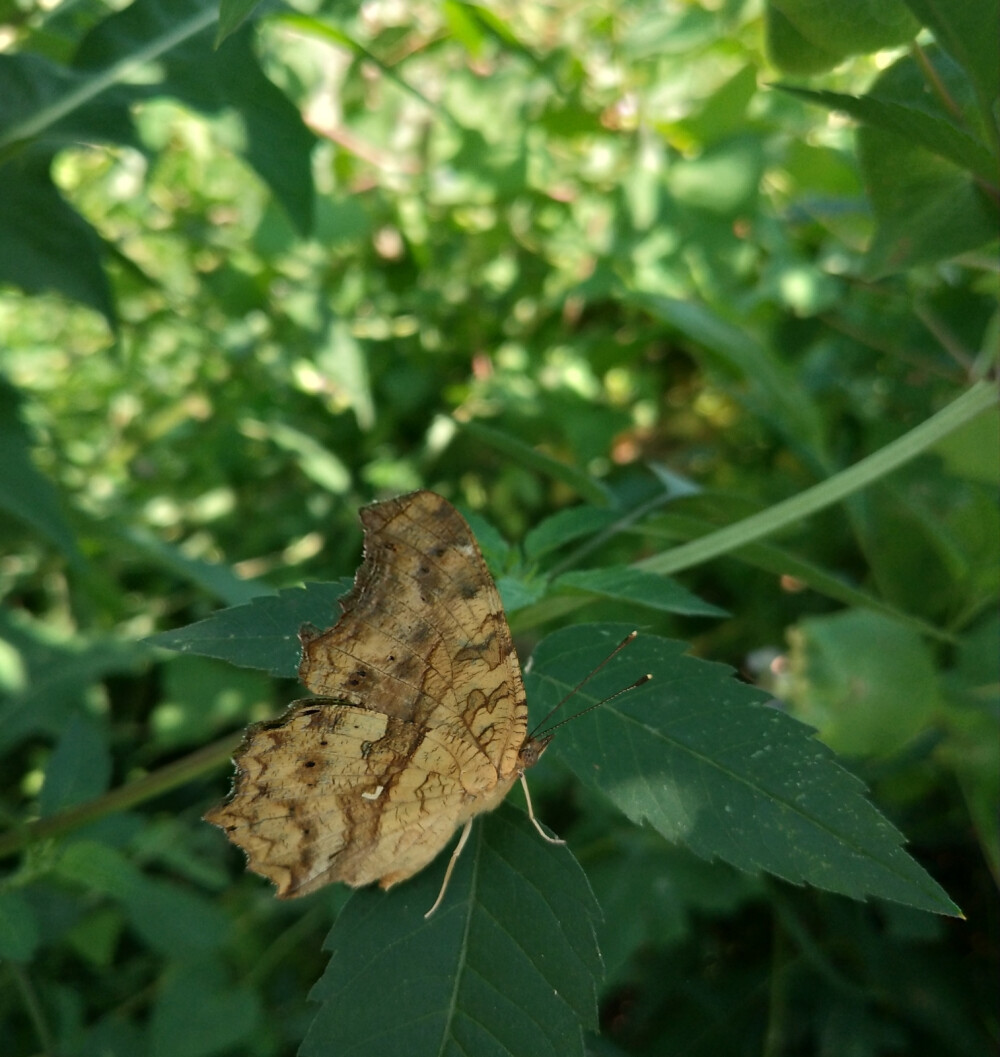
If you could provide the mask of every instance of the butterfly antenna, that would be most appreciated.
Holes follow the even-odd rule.
[[[559,709],[616,656],[637,637],[638,631],[633,630],[593,669],[570,691],[557,703],[535,727],[529,736],[538,737],[537,733]],[[614,699],[623,694],[644,684],[652,678],[651,674],[646,674],[634,683],[595,703],[578,713],[563,720],[543,732],[542,737],[549,735],[559,727],[568,722],[581,716],[605,703]]]
[[[577,713],[565,719],[545,730],[536,737],[547,739],[560,727],[623,695],[628,692],[641,686],[648,682],[653,678],[651,674],[647,673],[631,684],[598,701]]]

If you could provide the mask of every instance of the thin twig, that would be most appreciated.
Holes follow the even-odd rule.
[[[114,812],[125,810],[183,784],[223,764],[232,754],[237,744],[237,736],[230,734],[138,779],[90,801],[56,813],[47,817],[34,820],[0,835],[0,858],[15,854],[30,844],[43,839],[54,837],[83,826]]]

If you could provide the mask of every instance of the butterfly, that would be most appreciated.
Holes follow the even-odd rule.
[[[247,853],[248,868],[272,880],[280,898],[303,896],[337,880],[357,887],[377,881],[385,889],[416,874],[437,856],[459,827],[463,829],[432,912],[438,906],[476,815],[495,809],[544,751],[552,734],[533,737],[527,733],[527,705],[520,667],[498,592],[468,523],[448,501],[431,491],[419,491],[363,508],[364,555],[352,589],[340,602],[343,615],[325,632],[306,624],[301,630],[300,680],[316,697],[295,701],[279,719],[251,726],[233,759],[238,771],[229,797],[204,816]],[[529,813],[543,838],[557,844],[536,822],[524,783]]]

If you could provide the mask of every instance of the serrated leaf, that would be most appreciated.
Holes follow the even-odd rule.
[[[46,816],[98,796],[107,790],[110,782],[112,764],[106,731],[91,717],[76,713],[70,719],[63,731],[46,767],[45,780],[39,799],[40,815]]]
[[[576,506],[559,512],[543,520],[525,535],[523,544],[525,556],[534,561],[574,540],[601,532],[615,523],[622,515],[617,511],[589,506]]]
[[[687,615],[724,617],[728,615],[727,611],[702,600],[670,577],[626,566],[608,566],[587,570],[575,570],[559,576],[553,583],[554,588],[567,588],[617,600],[631,602],[653,609]]]
[[[145,640],[149,644],[169,649],[228,661],[238,666],[261,669],[279,677],[294,678],[297,673],[299,657],[298,628],[306,622],[324,628],[331,626],[341,616],[338,601],[350,588],[352,580],[339,580],[327,583],[309,583],[300,588],[283,589],[278,594],[259,597],[244,605],[224,609],[203,620],[183,628],[154,635]]]
[[[596,991],[601,962],[594,938],[594,922],[599,912],[582,871],[567,849],[544,843],[522,812],[504,804],[497,812],[476,820],[470,841],[459,860],[441,908],[428,920],[422,916],[435,899],[445,866],[444,859],[388,894],[370,888],[357,892],[341,912],[324,946],[332,952],[330,965],[310,996],[323,1004],[300,1051],[303,1057],[347,1057],[376,1054],[382,1057],[568,1057],[584,1054],[583,1030],[596,1027]]]
[[[685,644],[643,634],[595,676],[579,694],[579,707],[605,698],[648,671],[654,680],[561,728],[549,751],[557,753],[584,782],[605,794],[634,822],[649,821],[666,839],[682,842],[705,859],[719,858],[747,872],[768,872],[794,883],[804,883],[855,898],[877,897],[944,914],[959,913],[942,888],[901,848],[902,836],[866,798],[864,788],[804,726],[766,703],[765,694],[734,679],[730,668],[684,656]],[[591,625],[557,631],[537,646],[526,682],[532,709],[543,713],[567,693],[630,629],[622,625]]]

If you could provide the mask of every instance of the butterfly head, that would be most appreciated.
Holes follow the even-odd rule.
[[[527,737],[520,750],[518,756],[518,769],[522,772],[536,764],[552,738],[552,734],[539,737]]]

